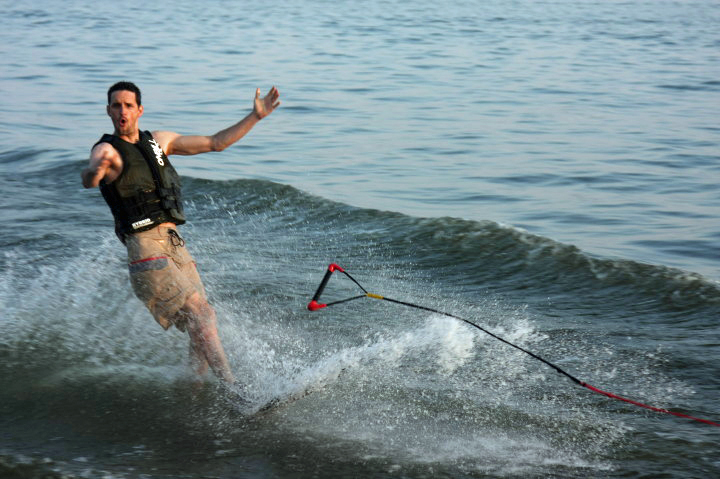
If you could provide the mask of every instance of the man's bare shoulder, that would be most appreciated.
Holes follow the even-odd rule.
[[[156,130],[151,132],[153,138],[160,146],[165,153],[168,154],[168,148],[176,138],[182,136],[172,131]]]
[[[117,149],[113,145],[108,142],[102,142],[98,143],[92,147],[91,152],[91,161],[96,160],[111,159],[109,160],[119,159],[120,155]]]
[[[153,137],[168,156],[173,155],[193,155],[208,152],[214,150],[212,137],[199,135],[183,135],[169,131],[152,131]]]
[[[105,141],[101,141],[94,145],[91,149],[92,154],[97,153],[117,151],[109,142]]]

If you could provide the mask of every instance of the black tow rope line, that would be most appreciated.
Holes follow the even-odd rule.
[[[565,376],[575,383],[596,393],[640,407],[661,413],[668,414],[718,427],[720,427],[720,423],[661,408],[655,407],[620,396],[597,388],[577,378],[558,366],[534,353],[514,344],[468,320],[452,314],[435,309],[412,303],[394,299],[368,292],[361,284],[339,265],[331,263],[320,284],[310,302],[307,306],[308,310],[313,311],[362,298],[369,298],[381,300],[453,318],[463,322],[504,343],[526,354],[550,367],[560,374]],[[364,294],[324,304],[318,302],[332,275],[336,271],[341,272],[361,289]]]

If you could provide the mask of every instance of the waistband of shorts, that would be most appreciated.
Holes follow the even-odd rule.
[[[178,246],[184,246],[185,242],[184,241],[177,231],[176,225],[170,223],[166,223],[144,231],[134,233],[125,237],[124,243],[128,250],[134,249],[144,244],[153,244],[161,240],[169,240],[167,245]]]
[[[163,223],[149,229],[138,232],[126,234],[125,237],[126,240],[134,237],[139,238],[145,236],[150,236],[154,234],[162,234],[170,230],[177,231],[177,225],[173,223]]]

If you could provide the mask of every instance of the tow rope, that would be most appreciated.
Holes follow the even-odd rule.
[[[596,393],[640,407],[654,411],[696,421],[710,425],[720,427],[720,423],[657,407],[652,406],[636,401],[602,390],[582,381],[556,365],[534,353],[508,341],[476,324],[468,320],[455,315],[432,308],[390,298],[368,292],[361,284],[339,265],[332,263],[328,268],[318,288],[307,307],[309,311],[314,311],[331,306],[366,297],[385,301],[450,317],[463,322],[504,343],[528,355],[552,368],[560,374],[565,376],[575,383]],[[323,304],[318,302],[332,275],[336,271],[341,272],[363,291],[363,294]]]

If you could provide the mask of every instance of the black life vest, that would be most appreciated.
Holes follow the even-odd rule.
[[[123,242],[125,235],[147,230],[165,222],[180,224],[186,223],[181,200],[181,185],[179,176],[160,147],[154,139],[149,131],[141,132],[138,143],[130,143],[114,135],[105,134],[96,144],[107,142],[117,150],[122,158],[123,168],[119,176],[111,184],[101,180],[99,189],[114,215],[116,234]]]

